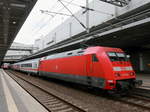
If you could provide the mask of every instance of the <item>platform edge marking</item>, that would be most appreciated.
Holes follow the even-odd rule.
[[[4,74],[5,74],[8,75],[2,70],[3,73],[1,79],[2,77],[2,82],[4,90],[5,98],[7,103],[8,111],[11,112],[19,112],[17,107],[12,96],[10,91],[5,81],[4,76]]]

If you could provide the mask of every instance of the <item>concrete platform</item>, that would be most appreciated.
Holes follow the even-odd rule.
[[[45,108],[30,95],[15,82],[12,78],[7,75],[7,73],[5,73],[3,69],[0,69],[0,112],[48,112]]]
[[[137,74],[137,79],[138,79],[143,81],[143,85],[141,86],[144,86],[150,89],[150,74]]]

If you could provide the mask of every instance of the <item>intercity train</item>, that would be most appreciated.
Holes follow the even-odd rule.
[[[10,65],[10,63],[3,63],[1,67],[1,68],[5,69],[9,69]]]
[[[40,58],[28,60],[16,63],[15,62],[12,66],[13,69],[26,72],[31,74],[48,77],[71,82],[86,85],[92,87],[100,88],[106,90],[117,92],[125,92],[130,90],[142,84],[142,81],[138,80],[136,80],[136,75],[133,69],[130,61],[128,56],[126,55],[124,51],[119,48],[104,47],[98,46],[94,46],[96,47],[89,47],[85,49],[81,49],[54,54],[50,55]]]

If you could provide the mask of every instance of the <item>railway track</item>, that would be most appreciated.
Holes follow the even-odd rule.
[[[147,99],[147,98],[136,95],[131,95],[131,96],[120,98],[122,99],[117,99],[117,101],[121,101],[120,102],[128,104],[134,106],[139,107],[145,110],[149,110],[150,112],[150,99]]]
[[[138,88],[134,90],[132,94],[138,96],[144,97],[148,99],[150,99],[150,89],[140,88]]]
[[[19,76],[14,72],[6,71],[8,75],[12,78],[23,88],[32,96],[41,104],[49,111],[52,112],[88,112],[88,110],[71,103],[67,101],[62,98],[61,97],[49,92],[44,88],[39,86],[39,85],[34,84],[34,81],[30,81],[25,78],[26,77]]]
[[[131,105],[142,108],[142,109],[150,111],[150,90],[138,88],[136,88],[129,96],[123,97],[119,99],[116,100],[130,105]]]
[[[41,88],[39,83],[39,85],[34,84],[34,80],[32,83],[32,81],[25,78],[24,76],[18,75],[14,72],[10,71],[5,71],[20,85],[30,94],[42,104],[45,108],[51,112],[87,112],[88,110],[89,109],[84,109],[79,106],[77,106],[66,101],[65,101],[59,97],[55,95],[48,92],[42,86]],[[135,107],[141,108],[141,109],[150,111],[150,95],[148,97],[148,95],[150,92],[149,90],[144,90],[146,89],[137,88],[132,95],[126,97],[120,98],[107,98],[106,96],[107,99],[117,101],[122,103],[127,104],[131,106],[131,105]],[[146,94],[144,93],[148,93],[148,94],[144,95]]]
[[[149,90],[150,90],[150,85],[148,86],[143,86],[140,88],[145,88]]]

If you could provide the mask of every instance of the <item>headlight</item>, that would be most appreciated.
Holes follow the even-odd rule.
[[[107,80],[108,83],[113,83],[113,80]]]
[[[135,74],[136,73],[132,72],[131,71],[130,76],[134,76]]]
[[[115,73],[116,78],[117,77],[118,77],[122,76],[118,73]]]

